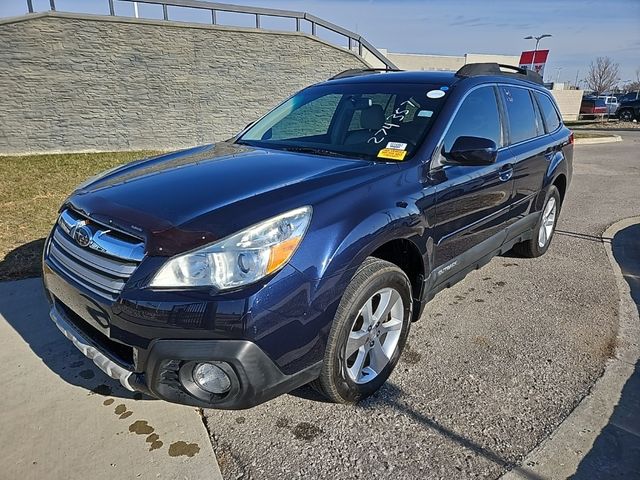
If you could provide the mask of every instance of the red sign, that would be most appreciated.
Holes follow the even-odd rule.
[[[544,69],[548,56],[549,50],[538,50],[536,51],[526,51],[522,52],[519,63],[521,68],[525,68],[536,71],[538,73],[543,77]]]

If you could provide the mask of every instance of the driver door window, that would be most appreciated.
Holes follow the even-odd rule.
[[[443,146],[444,152],[449,152],[456,139],[461,136],[469,136],[489,139],[494,141],[499,148],[503,146],[503,136],[497,102],[494,88],[490,86],[486,86],[473,91],[464,99],[449,128],[444,138]]]

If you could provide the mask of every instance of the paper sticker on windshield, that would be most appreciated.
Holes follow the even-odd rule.
[[[445,96],[445,92],[441,90],[432,90],[428,92],[427,92],[426,96],[429,98],[434,99],[440,98],[444,96]]]
[[[429,110],[421,110],[417,112],[417,116],[420,117],[425,117],[429,118],[433,115],[433,111]]]
[[[386,149],[402,150],[406,150],[407,145],[406,143],[396,142],[388,142]]]
[[[405,150],[399,150],[391,148],[384,148],[378,152],[377,158],[382,158],[396,160],[403,160],[407,153]]]

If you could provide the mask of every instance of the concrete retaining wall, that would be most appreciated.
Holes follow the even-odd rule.
[[[560,90],[552,89],[551,92],[555,99],[561,112],[564,121],[569,121],[578,120],[583,93],[583,90]]]
[[[99,150],[169,149],[222,140],[229,137],[300,88],[325,79],[342,70],[367,66],[357,55],[306,34],[114,17],[108,17],[49,12],[0,21],[0,154]]]

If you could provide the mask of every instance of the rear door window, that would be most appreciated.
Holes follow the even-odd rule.
[[[535,96],[543,116],[547,133],[552,132],[556,130],[560,127],[561,121],[551,99],[546,95],[536,92]]]
[[[536,132],[537,136],[541,136],[545,134],[545,128],[540,109],[533,97],[531,97],[534,108],[535,113],[536,127]],[[533,92],[529,91],[530,95],[533,96]]]
[[[528,89],[509,86],[502,86],[500,89],[506,107],[509,125],[510,135],[510,143],[514,144],[536,137],[537,133],[535,112],[531,97]]]

